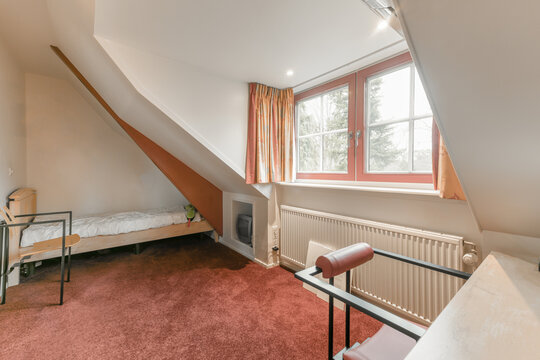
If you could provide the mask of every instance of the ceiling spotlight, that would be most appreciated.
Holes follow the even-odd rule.
[[[294,75],[294,71],[292,70],[288,70],[286,73],[287,76],[293,76]]]
[[[382,20],[378,23],[377,28],[378,30],[382,30],[388,27],[388,21],[384,20]]]

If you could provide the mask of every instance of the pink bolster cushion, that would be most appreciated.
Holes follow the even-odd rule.
[[[316,262],[316,266],[322,270],[322,276],[325,278],[330,278],[336,276],[360,265],[372,259],[374,255],[373,250],[369,244],[365,243],[359,243],[335,251],[325,255],[319,256]]]

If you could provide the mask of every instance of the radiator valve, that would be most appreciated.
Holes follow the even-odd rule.
[[[478,263],[478,259],[479,260],[477,252],[475,248],[473,248],[467,253],[463,255],[463,259],[462,259],[464,264],[472,267],[475,268]]]

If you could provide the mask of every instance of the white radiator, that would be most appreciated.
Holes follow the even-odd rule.
[[[304,269],[309,240],[313,240],[334,249],[342,248],[355,243],[366,242],[373,247],[456,269],[462,271],[463,241],[462,237],[431,232],[304,209],[281,205],[281,262],[287,265]],[[357,268],[352,275],[352,289],[377,302],[383,302],[397,310],[426,322],[433,321],[463,284],[463,280],[395,260],[376,255],[373,260]]]

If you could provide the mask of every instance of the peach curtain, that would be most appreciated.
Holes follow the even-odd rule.
[[[439,190],[441,198],[449,199],[466,200],[466,198],[454,168],[436,124],[433,120],[432,133],[432,139],[433,143],[432,150],[433,174],[433,181],[435,189]]]
[[[250,94],[249,107],[248,134],[246,164],[246,184],[293,181],[294,137],[294,95],[291,88],[282,90],[255,83],[250,83],[249,88]]]

